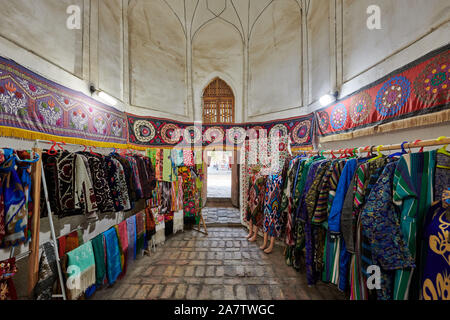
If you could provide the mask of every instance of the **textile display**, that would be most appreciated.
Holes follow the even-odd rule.
[[[102,233],[91,240],[93,249],[96,269],[96,286],[99,287],[106,283],[106,266],[105,243],[105,239]]]
[[[30,155],[28,151],[16,152],[11,149],[0,149],[0,195],[1,199],[0,212],[0,248],[8,247],[17,245],[28,242],[31,236],[31,232],[29,224],[32,212],[31,197],[31,164],[39,159],[30,159]]]
[[[62,140],[68,143],[85,144],[88,139],[90,145],[102,147],[126,147],[127,143],[126,114],[99,102],[88,96],[57,84],[54,82],[44,78],[11,60],[0,57],[0,129],[3,136],[12,136],[29,139]]]
[[[96,278],[95,259],[92,244],[90,241],[67,253],[68,258],[67,263],[67,271],[68,282],[67,289],[69,296],[68,298],[74,300],[78,299],[87,289],[96,283]]]
[[[114,283],[117,279],[122,271],[121,266],[121,260],[119,244],[117,233],[115,228],[111,228],[105,232],[104,231],[104,236],[106,248],[106,254],[107,278],[110,285]]]
[[[17,295],[14,283],[12,278],[18,271],[16,263],[15,257],[2,261],[0,261],[0,300],[17,300]]]
[[[174,212],[173,225],[173,233],[176,233],[180,231],[183,231],[184,227],[183,211],[181,210]]]
[[[53,292],[54,285],[58,278],[57,264],[56,259],[53,242],[49,241],[43,244],[43,250],[40,258],[38,275],[38,279],[36,284],[33,290],[34,300],[51,300]]]
[[[174,147],[186,147],[192,144],[205,147],[211,145],[217,145],[242,146],[246,136],[246,130],[251,129],[257,130],[262,129],[266,129],[269,136],[275,131],[280,130],[289,136],[292,142],[292,147],[294,148],[311,146],[314,129],[313,123],[314,117],[312,113],[304,116],[278,120],[267,122],[243,123],[239,124],[220,124],[196,126],[192,123],[174,121],[174,120],[160,118],[139,116],[127,113],[129,140],[130,144],[138,146],[173,148]],[[190,164],[185,161],[184,165],[189,166]]]
[[[450,185],[446,194],[442,196],[443,199],[434,204],[429,211],[425,223],[425,231],[424,236],[426,247],[426,257],[423,276],[421,282],[422,291],[421,296],[423,300],[450,300],[450,294],[448,287],[450,272],[450,248],[449,244],[450,240],[449,236],[450,220],[450,205],[445,203],[445,198],[450,199]]]
[[[450,105],[450,51],[450,45],[446,45],[399,69],[371,84],[346,97],[341,99],[332,105],[315,112],[315,118],[318,135],[322,137],[351,131],[367,127],[383,124],[397,120],[448,109]]]

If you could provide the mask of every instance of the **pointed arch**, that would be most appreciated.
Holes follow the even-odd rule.
[[[204,88],[202,97],[203,113],[203,123],[209,124],[214,123],[235,123],[234,100],[235,100],[233,91],[229,85],[223,80],[218,77],[216,77]]]

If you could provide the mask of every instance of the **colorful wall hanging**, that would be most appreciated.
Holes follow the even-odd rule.
[[[127,144],[126,114],[101,103],[84,94],[64,87],[52,81],[48,80],[10,60],[0,57],[0,131],[2,136],[10,136],[28,139],[62,140],[68,143],[87,144],[102,147],[109,147]]]
[[[322,137],[374,126],[429,113],[433,113],[449,108],[450,104],[450,44],[429,53],[423,57],[401,68],[331,105],[315,112],[318,134]]]
[[[149,117],[145,117],[127,114],[129,135],[129,143],[139,146],[155,146],[166,148],[175,146],[181,143],[201,144],[205,146],[219,145],[223,146],[227,145],[234,145],[241,146],[246,137],[246,129],[266,129],[268,137],[278,129],[290,136],[293,148],[300,147],[311,146],[313,133],[313,113],[304,116],[278,120],[269,122],[265,122],[233,124],[219,124],[196,126],[192,123],[180,122],[168,119]]]

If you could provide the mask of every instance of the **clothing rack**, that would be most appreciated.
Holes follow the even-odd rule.
[[[450,144],[450,138],[446,137],[440,137],[436,139],[424,140],[417,140],[414,142],[405,142],[401,144],[384,145],[374,146],[359,147],[353,148],[348,148],[336,150],[320,150],[296,151],[295,154],[343,154],[347,154],[350,152],[354,151],[359,153],[363,152],[386,151],[405,149],[418,148],[434,146],[445,145]]]

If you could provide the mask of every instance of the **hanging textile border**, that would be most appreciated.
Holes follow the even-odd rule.
[[[441,111],[450,108],[450,45],[446,45],[395,71],[375,82],[342,99],[331,105],[315,112],[315,118],[318,134],[321,137],[343,134],[342,139],[329,139],[333,140],[340,140],[351,139],[355,130],[365,128],[372,133],[376,132],[376,127],[373,131],[369,128],[387,124],[394,121],[407,119],[413,117]],[[423,123],[414,122],[417,125],[430,123],[425,119]],[[410,127],[410,123],[404,121],[403,125]],[[391,127],[395,129],[399,125]]]
[[[11,60],[0,57],[0,128],[2,135],[27,139],[57,139],[69,143],[83,143],[101,147],[108,147],[119,144],[125,146],[127,142],[126,117],[124,113],[99,102],[84,94],[62,86],[52,81],[46,79]]]
[[[264,122],[225,124],[215,124],[197,125],[193,123],[182,122],[161,118],[139,116],[127,113],[128,127],[129,143],[140,146],[170,148],[189,146],[192,144],[198,147],[211,147],[215,146],[229,148],[227,149],[240,147],[247,137],[247,130],[253,129],[257,132],[261,129],[265,129],[269,138],[277,129],[291,138],[291,148],[312,147],[314,128],[313,113],[303,116]]]

